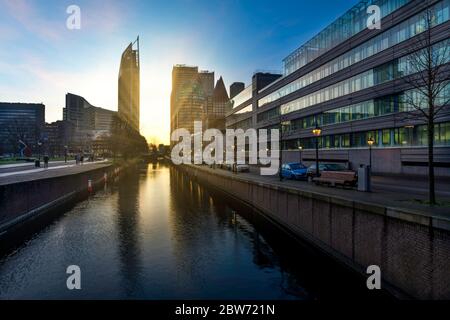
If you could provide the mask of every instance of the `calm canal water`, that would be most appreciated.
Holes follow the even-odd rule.
[[[0,256],[0,299],[88,299],[336,299],[375,297],[365,287],[365,279],[360,278],[271,226],[248,207],[193,182],[176,170],[164,164],[150,164],[129,171],[119,182],[112,183],[86,200],[75,205],[49,223],[25,237],[17,247],[4,249]],[[66,287],[66,267],[77,264],[81,269],[81,290],[69,291]],[[385,297],[377,293],[376,297]]]

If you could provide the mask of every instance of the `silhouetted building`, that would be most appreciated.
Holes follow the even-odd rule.
[[[235,82],[231,84],[230,89],[230,99],[234,98],[234,97],[245,89],[245,84],[242,82]]]
[[[139,131],[140,113],[140,69],[139,46],[139,36],[134,43],[130,43],[123,53],[121,59],[118,83],[118,113],[121,118],[136,130]],[[134,45],[136,45],[136,49],[132,49]]]
[[[70,140],[73,144],[78,146],[78,148],[83,149],[91,145],[91,142],[100,138],[111,134],[111,127],[113,122],[113,118],[116,112],[91,105],[87,100],[80,96],[69,93],[66,96],[66,106],[63,111],[63,119],[74,125],[73,136]]]
[[[225,129],[225,116],[229,107],[228,102],[228,95],[222,78],[220,78],[214,87],[214,72],[204,71],[199,72],[198,67],[179,65],[173,67],[172,76],[171,111],[171,132],[179,128],[184,128],[188,130],[192,133],[194,132],[194,121],[203,121],[203,129],[212,128]]]
[[[194,131],[194,121],[201,121],[203,118],[204,110],[207,105],[209,98],[212,104],[212,94],[211,85],[206,82],[212,82],[212,88],[214,85],[214,76],[211,76],[206,73],[199,73],[198,67],[193,67],[182,65],[178,65],[173,67],[172,76],[171,109],[171,132],[179,128],[184,128],[192,132]]]
[[[6,103],[0,102],[0,154],[18,154],[27,146],[33,152],[37,152],[37,145],[41,137],[45,122],[45,107],[43,104],[25,103]]]
[[[215,86],[213,93],[212,99],[212,103],[208,105],[206,111],[204,115],[204,129],[213,128],[221,130],[225,130],[225,117],[227,112],[231,110],[229,102],[229,97],[224,84],[222,77],[220,77]]]
[[[75,128],[74,124],[65,120],[45,124],[45,128],[44,133],[45,138],[44,147],[43,151],[47,152],[51,157],[61,157],[65,155],[66,149],[68,153],[74,152],[74,143],[73,139],[75,135]]]

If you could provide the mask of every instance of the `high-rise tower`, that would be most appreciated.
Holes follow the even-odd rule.
[[[130,43],[123,53],[122,55],[119,74],[118,85],[118,112],[120,117],[132,127],[139,132],[140,112],[140,68],[139,45],[139,36],[134,43]]]

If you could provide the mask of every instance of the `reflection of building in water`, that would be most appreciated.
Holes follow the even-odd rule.
[[[120,287],[125,288],[127,297],[139,297],[141,292],[141,284],[139,278],[142,269],[141,254],[141,247],[139,235],[139,214],[138,210],[139,204],[139,172],[133,168],[124,173],[121,177],[120,183],[118,185],[118,210],[117,220],[119,248],[118,248],[122,278],[125,283]]]

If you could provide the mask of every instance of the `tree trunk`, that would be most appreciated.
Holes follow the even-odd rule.
[[[430,205],[435,205],[436,203],[435,190],[435,186],[434,163],[434,120],[431,116],[428,123],[428,154],[429,188],[429,199]]]

